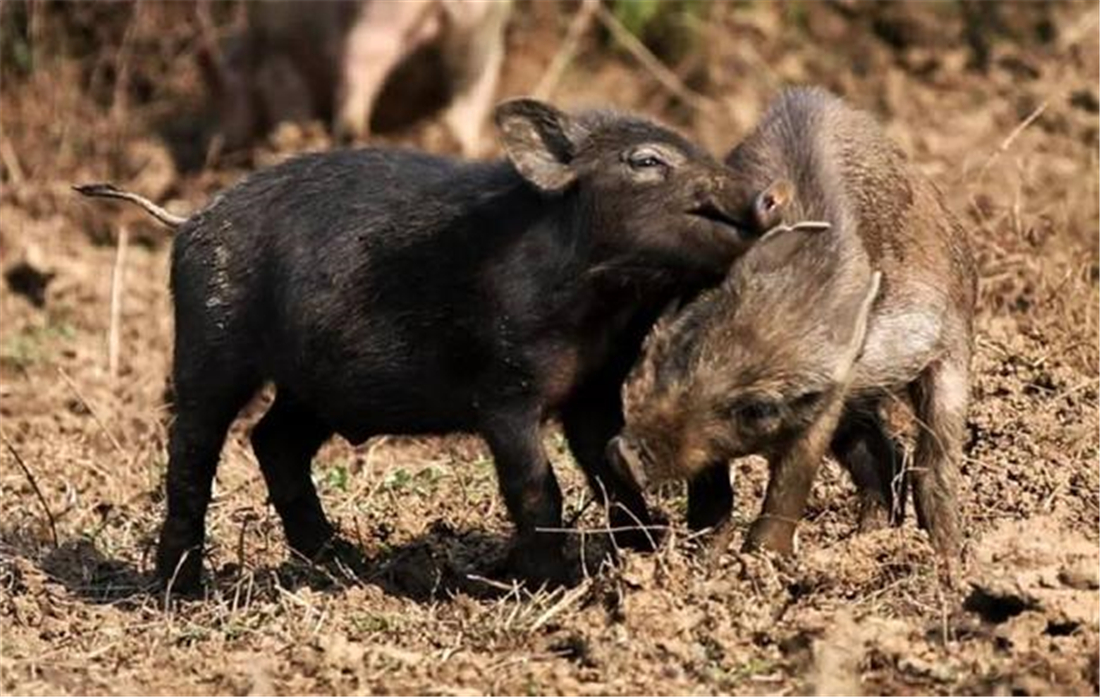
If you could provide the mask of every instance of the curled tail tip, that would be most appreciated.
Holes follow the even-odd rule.
[[[137,194],[123,190],[110,183],[73,184],[73,189],[84,196],[124,200],[139,206],[163,224],[171,228],[175,228],[187,221],[186,216],[178,216],[171,213],[147,199]]]
[[[117,193],[120,191],[114,184],[105,182],[99,182],[95,183],[77,184],[72,185],[73,189],[82,195],[91,197]]]

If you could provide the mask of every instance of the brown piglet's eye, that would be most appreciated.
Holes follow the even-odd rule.
[[[766,419],[773,418],[778,415],[778,406],[772,402],[760,401],[755,401],[747,404],[741,408],[740,413],[743,418],[750,421],[762,421]]]
[[[821,391],[810,391],[812,392],[807,392],[797,397],[792,404],[795,408],[809,408],[818,404],[825,393]]]
[[[730,416],[748,424],[758,424],[779,417],[780,407],[778,403],[772,400],[764,399],[753,399],[746,401],[740,401],[731,406]]]

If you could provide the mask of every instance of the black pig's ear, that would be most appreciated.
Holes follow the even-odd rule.
[[[566,114],[548,104],[532,99],[520,98],[499,103],[494,112],[494,120],[498,128],[500,141],[507,156],[521,176],[541,190],[550,193],[561,192],[570,186],[577,176],[573,163],[582,129]]]
[[[780,179],[773,182],[756,196],[753,203],[753,215],[754,223],[759,234],[763,233],[782,222],[784,211],[793,196],[794,188],[791,182],[785,179]]]

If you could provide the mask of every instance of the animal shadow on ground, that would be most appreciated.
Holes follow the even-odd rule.
[[[190,595],[168,593],[150,572],[143,572],[153,548],[150,542],[138,563],[113,557],[103,551],[93,538],[70,539],[51,549],[45,543],[37,543],[14,531],[0,530],[0,557],[28,559],[48,577],[85,602],[135,608],[151,602],[194,601],[234,595],[242,584],[248,584],[252,595],[264,596],[306,588],[321,592],[338,592],[357,585],[376,586],[387,594],[421,603],[440,601],[459,594],[488,600],[514,593],[520,584],[506,572],[508,536],[473,529],[459,530],[440,520],[421,535],[400,544],[380,546],[374,554],[364,553],[358,545],[347,543],[339,561],[322,564],[290,558],[277,565],[250,566],[232,561],[213,568],[207,560],[203,591]],[[584,535],[583,549],[578,535],[567,544],[571,575],[578,582],[584,573],[593,573],[614,556],[614,548],[602,534]],[[17,565],[5,564],[14,575],[19,576]]]
[[[137,565],[131,562],[113,558],[99,549],[94,536],[73,537],[54,546],[50,535],[33,534],[29,530],[0,526],[0,587],[14,596],[28,591],[27,576],[39,571],[49,581],[59,583],[73,595],[85,601],[97,604],[125,604],[144,600],[155,589],[151,577],[140,572]]]
[[[270,577],[272,570],[286,589],[292,589],[304,586],[319,589],[361,584],[376,586],[388,594],[421,602],[431,602],[458,594],[481,598],[493,598],[512,593],[520,582],[508,572],[507,559],[510,540],[506,535],[488,533],[478,529],[456,529],[445,521],[435,521],[425,533],[401,544],[382,546],[375,554],[365,555],[357,545],[351,544],[353,558],[349,560],[345,553],[340,561],[322,565],[291,559],[274,569],[260,570]],[[579,539],[567,542],[568,568],[562,570],[570,579],[567,585],[578,583],[584,572],[594,572],[604,561],[614,558],[614,549],[604,535],[585,535],[583,551]],[[539,584],[527,583],[527,590],[533,590]]]

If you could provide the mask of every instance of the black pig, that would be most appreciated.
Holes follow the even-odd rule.
[[[542,103],[520,98],[497,106],[495,118],[508,159],[489,163],[467,163],[410,151],[369,149],[302,156],[247,178],[180,225],[173,249],[171,274],[176,324],[174,371],[176,399],[167,481],[168,508],[157,555],[157,573],[178,588],[196,587],[200,579],[204,523],[213,478],[227,429],[241,408],[266,381],[276,385],[276,401],[252,432],[253,447],[291,547],[308,558],[347,550],[327,520],[310,477],[311,457],[334,432],[357,444],[377,434],[480,433],[492,450],[502,492],[518,534],[509,564],[528,578],[558,577],[562,570],[560,537],[538,531],[561,526],[561,494],[540,441],[540,423],[556,413],[575,457],[595,490],[611,498],[613,527],[650,521],[640,490],[609,468],[604,446],[622,427],[620,387],[652,322],[669,299],[717,283],[753,235],[729,217],[730,170],[682,137],[641,118],[601,111],[570,116]],[[636,533],[617,540],[638,547],[646,538]],[[86,193],[125,196],[122,192],[91,188]]]

